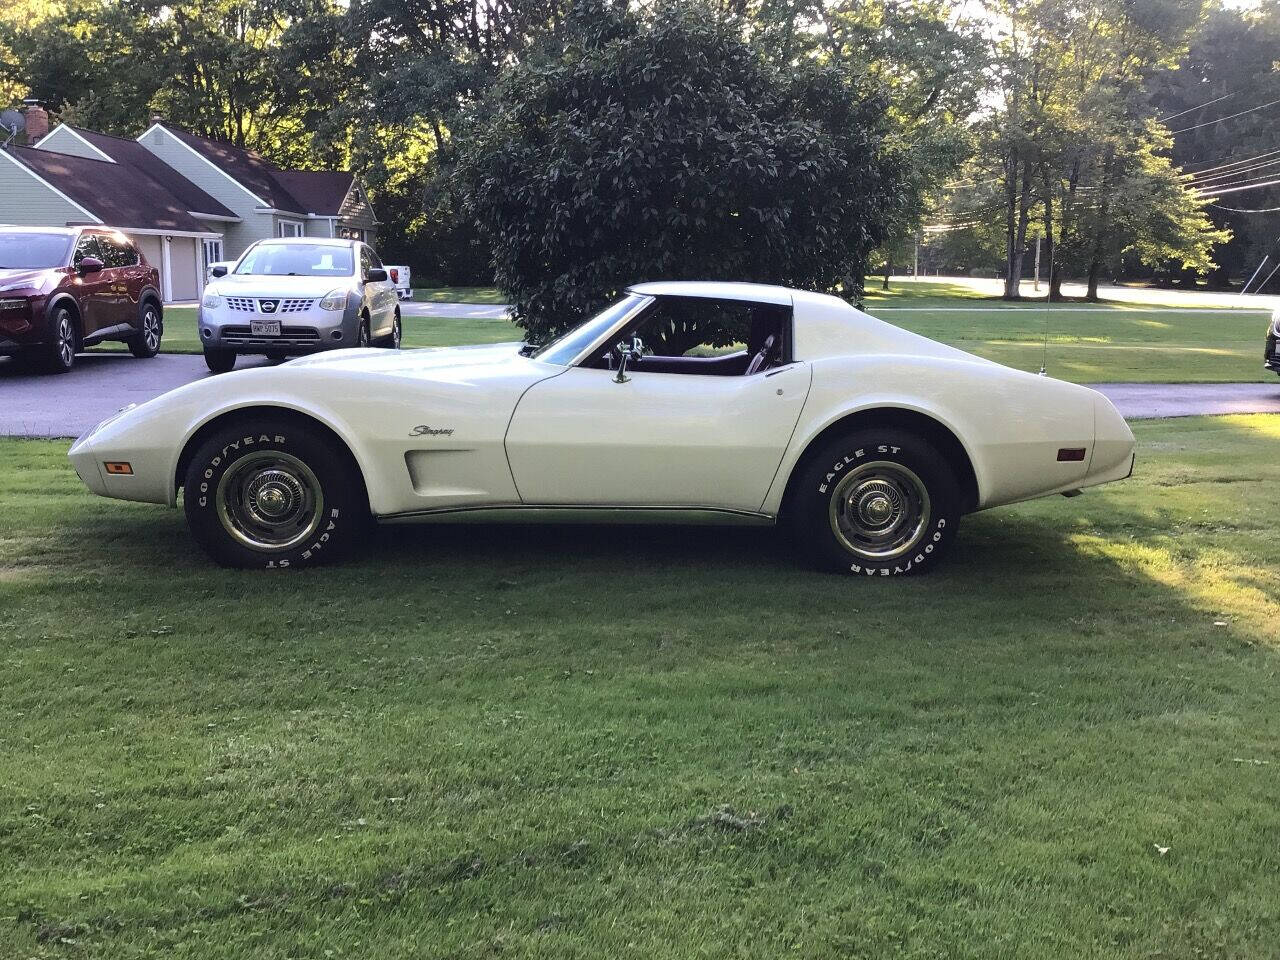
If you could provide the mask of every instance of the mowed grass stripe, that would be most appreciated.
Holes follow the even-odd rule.
[[[403,527],[381,531],[355,563],[279,577],[219,570],[195,551],[175,510],[94,499],[65,462],[65,442],[0,441],[0,856],[0,956],[163,957],[509,955],[653,958],[819,956],[1266,956],[1280,937],[1276,800],[1280,706],[1280,541],[1272,509],[1280,472],[1280,416],[1141,422],[1136,477],[1077,498],[1037,501],[966,518],[951,562],[927,579],[869,582],[809,573],[766,531]]]

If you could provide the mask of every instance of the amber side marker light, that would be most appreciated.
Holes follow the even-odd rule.
[[[1060,462],[1079,462],[1084,460],[1086,455],[1086,448],[1059,448],[1056,459]]]
[[[117,475],[134,475],[130,462],[109,462],[104,462],[104,468],[108,474]]]

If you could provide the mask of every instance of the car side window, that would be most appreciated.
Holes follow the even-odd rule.
[[[77,267],[85,257],[93,257],[105,261],[99,246],[97,236],[93,234],[83,234],[77,242],[73,256],[72,264]]]
[[[98,240],[105,266],[112,268],[134,266],[137,262],[137,255],[130,245],[113,237],[99,236]]]
[[[361,245],[360,250],[360,258],[361,274],[362,278],[367,278],[369,273],[373,266],[369,248]]]
[[[636,373],[645,372],[724,376],[753,375],[789,361],[790,346],[791,310],[789,306],[746,301],[685,297],[660,297],[620,339],[634,348],[634,337],[642,342],[643,356],[631,358],[628,370]],[[613,369],[617,361],[615,343],[605,344],[599,355],[583,365]]]
[[[385,267],[376,252],[371,247],[365,247],[366,252],[367,251],[373,268],[381,269]]]

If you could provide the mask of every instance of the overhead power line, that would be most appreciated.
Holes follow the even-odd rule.
[[[1193,185],[1199,187],[1215,181],[1229,180],[1237,176],[1280,164],[1280,156],[1270,160],[1255,164],[1238,168],[1231,171],[1225,171],[1208,177],[1195,179]]]
[[[1226,211],[1236,213],[1255,214],[1259,214],[1280,212],[1280,206],[1268,208],[1235,208],[1229,207],[1213,202],[1210,206]]]
[[[1183,177],[1197,177],[1251,163],[1255,161],[1280,154],[1280,148],[1263,152],[1255,156],[1222,163],[1199,170],[1189,171],[1184,172]]]
[[[1211,188],[1199,193],[1200,196],[1219,196],[1227,194],[1263,188],[1280,184],[1280,179],[1275,179],[1249,185],[1235,186],[1224,189],[1219,189]]]
[[[1159,122],[1164,122],[1184,115],[1194,111],[1214,104],[1235,95],[1235,91],[1231,93],[1224,94],[1202,104],[1165,116],[1157,118]]]
[[[1175,135],[1229,120],[1279,104],[1280,104],[1280,98],[1268,103],[1256,106],[1240,112],[1228,116],[1215,119],[1177,130],[1170,131],[1171,135]]]

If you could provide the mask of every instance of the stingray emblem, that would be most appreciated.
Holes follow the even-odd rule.
[[[426,425],[416,425],[410,432],[410,436],[414,437],[427,436],[451,436],[455,431],[451,428],[436,428]]]

